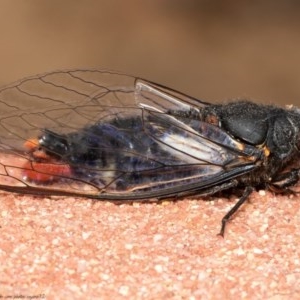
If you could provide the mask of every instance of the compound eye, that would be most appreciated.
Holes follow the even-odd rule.
[[[288,156],[293,149],[293,145],[295,142],[295,131],[292,124],[289,119],[285,118],[279,118],[274,122],[273,135],[273,143],[276,148],[276,151],[282,159]],[[300,142],[297,142],[297,147],[300,146]]]

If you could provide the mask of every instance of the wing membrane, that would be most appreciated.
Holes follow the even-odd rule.
[[[0,185],[3,189],[43,193],[68,193],[110,199],[139,199],[179,194],[185,192],[201,191],[257,168],[255,162],[261,154],[257,148],[238,142],[220,128],[194,118],[180,118],[173,114],[174,111],[197,113],[208,104],[165,87],[129,76],[108,71],[86,70],[59,71],[26,79],[20,82],[0,90]],[[52,143],[40,146],[42,151],[55,157],[46,165],[41,164],[24,149],[23,145],[29,138],[49,138]],[[50,175],[54,178],[47,183],[27,180],[23,174],[32,170],[43,175]],[[69,150],[63,153],[53,148],[59,139]],[[66,164],[71,170],[70,174],[56,171]],[[49,164],[59,166],[49,168]]]

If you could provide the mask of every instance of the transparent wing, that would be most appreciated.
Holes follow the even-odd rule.
[[[253,170],[256,162],[261,154],[257,148],[239,143],[221,129],[198,119],[178,118],[174,111],[198,113],[208,104],[165,87],[129,76],[108,71],[86,70],[54,72],[26,79],[0,90],[0,188],[15,191],[43,193],[66,193],[112,199],[140,199],[204,191],[211,187]],[[28,143],[34,140],[33,145],[28,148]]]

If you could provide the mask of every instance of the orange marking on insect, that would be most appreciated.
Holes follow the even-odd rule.
[[[40,148],[39,142],[38,139],[32,138],[34,139],[28,139],[23,145],[30,154],[33,157],[42,160],[50,160],[51,158],[46,154],[44,150]]]
[[[29,139],[25,142],[23,146],[27,149],[25,150],[32,151],[33,151],[39,147],[39,143],[38,139],[32,138],[34,139]]]
[[[213,125],[218,126],[220,121],[219,122],[219,118],[216,116],[212,114],[208,115],[207,115],[205,119],[205,122],[209,123]]]
[[[270,149],[266,146],[263,148],[265,156],[268,157],[270,154]]]
[[[243,151],[245,150],[245,144],[237,142],[236,141],[236,145],[238,149],[238,150]]]
[[[29,139],[24,143],[24,147],[27,151],[31,158],[31,160],[28,160],[23,167],[23,171],[24,177],[28,180],[33,182],[44,183],[48,183],[59,179],[59,177],[66,176],[71,176],[72,171],[69,165],[60,163],[48,154],[40,147],[38,139],[32,138],[34,139]]]
[[[24,166],[24,175],[26,179],[27,180],[35,182],[44,183],[51,182],[58,179],[58,177],[65,176],[70,176],[72,172],[70,166],[65,164],[45,163],[36,162],[28,161]]]

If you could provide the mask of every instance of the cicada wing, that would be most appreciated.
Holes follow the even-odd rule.
[[[182,121],[172,115],[172,111],[196,111],[207,104],[164,87],[129,76],[108,71],[86,70],[54,72],[26,79],[0,90],[0,187],[8,189],[44,193],[67,193],[115,199],[122,198],[145,198],[176,193],[182,191],[200,189],[213,185],[255,168],[256,148],[238,143],[220,129],[209,124],[195,120]],[[92,163],[88,155],[85,162],[73,163],[74,159],[51,161],[52,166],[36,165],[23,146],[25,142],[33,138],[39,138],[46,130],[58,138],[65,135],[69,138],[78,131],[81,138],[77,144],[79,148],[85,147],[108,158],[105,165],[103,157]],[[56,179],[46,185],[26,180],[24,170],[28,172],[34,171],[41,177],[52,176]],[[107,145],[107,140],[124,141],[117,147],[112,144]],[[97,150],[86,142],[97,140]],[[90,130],[94,125],[100,127],[95,131]],[[68,167],[73,172],[67,173]],[[106,140],[102,137],[105,132]]]
[[[256,162],[261,155],[261,151],[252,146],[242,144],[235,140],[223,130],[215,126],[195,119],[192,127],[172,116],[151,110],[142,109],[139,116],[134,119],[116,120],[111,123],[98,124],[96,127],[88,128],[81,135],[82,140],[97,140],[97,149],[102,151],[97,164],[93,165],[88,161],[73,165],[74,171],[72,180],[76,183],[80,182],[98,189],[98,195],[93,192],[94,197],[113,199],[143,199],[153,197],[169,197],[182,194],[205,193],[208,189],[249,172],[257,167]],[[90,190],[85,189],[89,195],[93,195]],[[72,191],[75,192],[75,185],[72,183]]]
[[[154,108],[159,111],[166,113],[172,111],[188,111],[192,110],[199,111],[200,108],[211,104],[206,102],[196,99],[174,90],[165,87],[157,84],[140,79],[137,79],[135,83],[135,96],[137,104],[142,107],[149,108]]]
[[[127,75],[103,70],[70,70],[53,72],[28,78],[6,87],[0,89],[0,149],[21,148],[24,142],[29,138],[38,136],[41,130],[45,128],[52,130],[58,133],[66,133],[100,122],[109,122],[116,118],[125,118],[139,114],[140,108],[140,103],[144,103],[163,111],[172,106],[176,95],[188,100],[192,98],[171,90],[170,92],[173,96],[172,100],[166,96],[168,89]]]
[[[29,138],[38,136],[43,128],[47,128],[59,133],[67,133],[71,131],[78,130],[83,127],[101,120],[105,121],[111,119],[116,115],[128,107],[136,107],[134,98],[135,82],[135,78],[125,75],[112,73],[108,71],[86,70],[76,70],[72,71],[62,71],[54,72],[25,79],[19,82],[1,89],[0,94],[0,141],[2,149],[17,148],[21,149],[24,142]]]
[[[143,127],[143,134],[156,143],[159,149],[159,152],[147,154],[147,160],[156,162],[156,165],[152,164],[134,173],[123,170],[123,172],[114,183],[121,182],[123,183],[124,190],[115,191],[114,184],[108,185],[105,189],[105,194],[100,197],[124,198],[128,196],[128,198],[143,198],[151,196],[164,197],[170,195],[182,194],[186,192],[192,194],[196,191],[200,194],[210,188],[249,172],[257,168],[256,162],[261,156],[261,151],[253,146],[246,145],[237,141],[219,127],[194,119],[193,128],[173,116],[154,111],[151,109],[142,111]],[[143,153],[136,152],[134,157],[143,157]],[[197,132],[194,128],[198,128]]]

